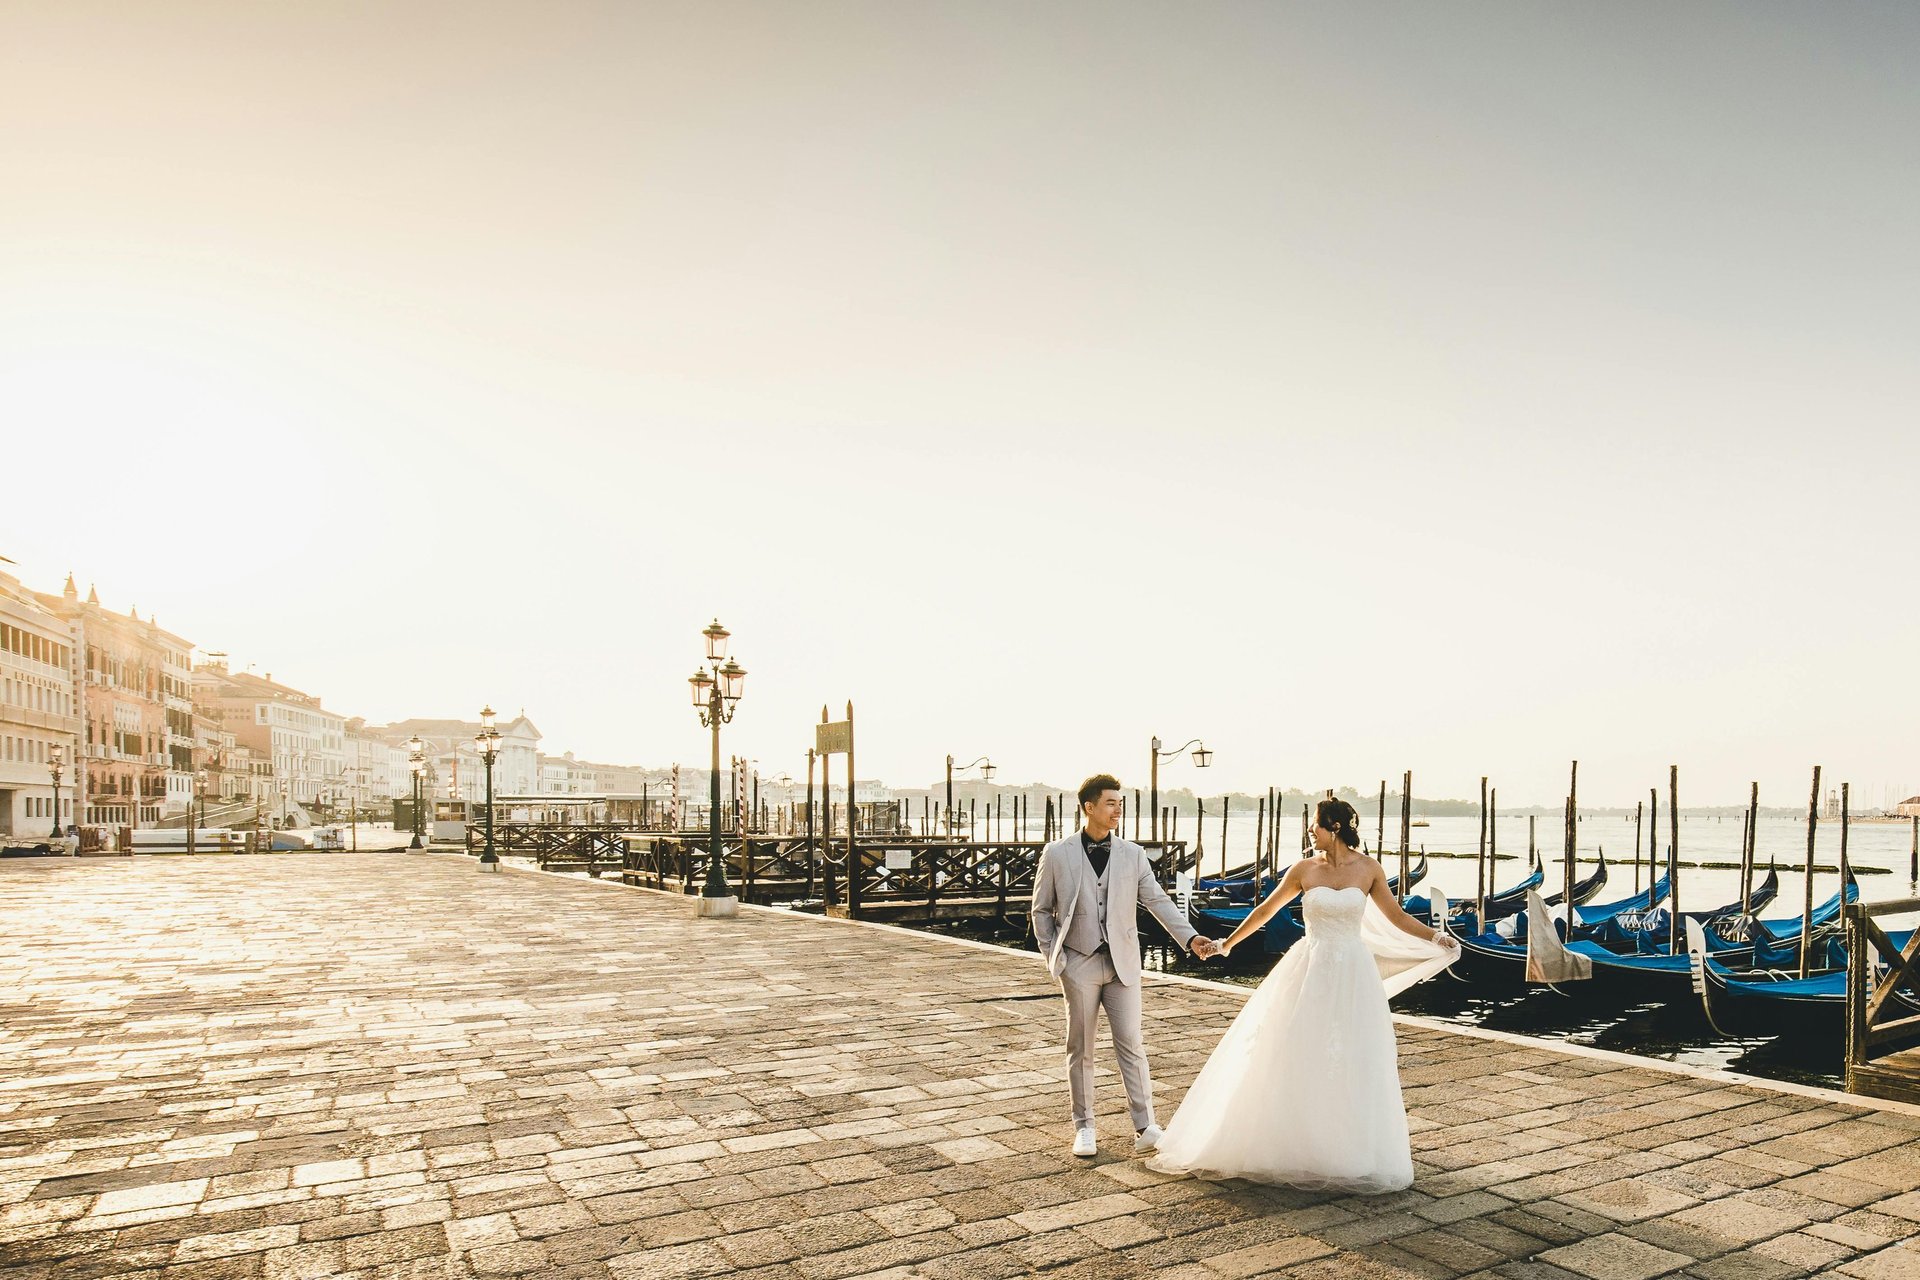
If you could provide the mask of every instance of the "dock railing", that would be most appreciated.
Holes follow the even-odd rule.
[[[1920,1102],[1920,1065],[1910,1061],[1912,1054],[1899,1054],[1899,1063],[1887,1060],[1888,1046],[1920,1038],[1920,1018],[1911,999],[1894,997],[1898,989],[1920,994],[1920,929],[1915,930],[1902,948],[1896,945],[1875,919],[1920,911],[1920,897],[1875,903],[1852,902],[1844,908],[1847,953],[1846,1082],[1849,1092]]]
[[[604,826],[595,827],[571,824],[536,824],[502,823],[495,827],[495,848],[499,854],[532,858],[541,869],[559,866],[584,868],[595,879],[603,869],[612,870],[621,867],[626,846],[617,829]],[[470,854],[480,854],[486,843],[485,830],[479,824],[468,824],[465,835],[465,849]]]
[[[800,901],[822,902],[828,910],[861,918],[893,919],[1025,915],[1044,842],[969,840],[965,838],[908,835],[862,836],[853,841],[851,876],[845,837],[810,842],[803,836],[725,834],[721,841],[727,884],[745,901],[767,904]],[[684,893],[697,892],[705,879],[710,837],[683,832],[671,835],[626,833],[621,857],[622,877],[629,884]],[[1172,884],[1175,874],[1193,869],[1185,841],[1158,841],[1145,844],[1160,855],[1154,867],[1163,884]]]

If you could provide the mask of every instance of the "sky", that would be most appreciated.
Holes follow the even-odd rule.
[[[1557,803],[1577,757],[1584,800],[1630,803],[1680,765],[1683,802],[1798,801],[1814,763],[1872,805],[1920,790],[1915,669],[1920,279],[1920,11],[1908,5],[879,3],[0,3],[0,552],[42,590],[64,580],[370,721],[526,708],[553,751],[645,765],[707,758],[686,690],[707,621],[722,619],[750,676],[723,750],[799,776],[822,705],[856,704],[859,774],[913,787],[938,779],[945,755],[994,757],[1001,780],[1070,783],[1099,768],[1144,784],[1149,740],[1205,737],[1215,766],[1166,765],[1168,787],[1372,786],[1412,769],[1420,796],[1472,796],[1488,774],[1507,804]]]

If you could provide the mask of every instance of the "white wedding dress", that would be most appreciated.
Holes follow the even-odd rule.
[[[1148,1167],[1163,1172],[1248,1180],[1376,1194],[1409,1187],[1414,1177],[1388,996],[1452,963],[1458,950],[1412,937],[1390,925],[1360,888],[1319,885],[1301,895],[1307,935],[1287,951],[1227,1030],[1169,1122]]]

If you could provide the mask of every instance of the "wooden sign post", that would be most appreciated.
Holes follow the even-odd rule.
[[[815,752],[821,758],[823,799],[830,815],[830,756],[843,753],[847,759],[847,792],[849,796],[846,853],[848,914],[857,918],[860,906],[859,899],[861,878],[855,841],[858,815],[854,756],[853,707],[850,700],[846,705],[846,720],[832,723],[823,705],[821,722],[816,728]],[[825,861],[825,904],[830,910],[834,903],[832,862],[830,858]]]

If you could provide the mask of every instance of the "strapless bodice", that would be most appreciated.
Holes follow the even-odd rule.
[[[1359,941],[1361,937],[1361,922],[1367,904],[1365,891],[1355,886],[1337,888],[1318,884],[1305,890],[1302,897],[1302,909],[1307,928],[1308,942],[1321,943],[1337,939]]]

